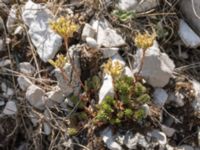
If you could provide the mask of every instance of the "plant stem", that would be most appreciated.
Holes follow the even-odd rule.
[[[144,63],[144,61],[145,53],[147,49],[143,49],[143,52],[140,66],[139,70],[137,74],[139,75],[143,67]]]

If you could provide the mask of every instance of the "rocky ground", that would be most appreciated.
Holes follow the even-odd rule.
[[[104,150],[108,149],[115,150],[131,149],[140,150],[200,150],[200,49],[200,38],[183,19],[179,10],[177,0],[140,0],[79,0],[57,1],[36,0],[32,1],[6,0],[0,0],[0,136],[0,149],[11,150],[43,150],[50,149],[54,150],[71,149]]]

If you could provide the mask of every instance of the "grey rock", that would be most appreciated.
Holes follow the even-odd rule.
[[[157,0],[146,0],[142,1],[136,0],[129,1],[131,0],[120,0],[118,4],[118,8],[125,11],[133,11],[138,13],[143,12],[149,11],[150,10],[158,6],[159,5],[159,1]]]
[[[19,76],[17,79],[20,89],[23,89],[21,90],[26,91],[27,89],[32,83],[27,77],[23,76]]]
[[[9,59],[1,60],[0,58],[0,67],[4,67],[10,65],[11,65],[11,60]]]
[[[92,48],[98,48],[98,46],[97,42],[94,38],[88,37],[87,36],[86,41],[87,45]]]
[[[86,23],[83,29],[82,34],[82,40],[86,40],[87,37],[94,38],[95,38],[96,34],[96,32],[92,27],[91,25]]]
[[[115,30],[108,28],[107,28],[103,30],[98,32],[97,37],[97,41],[98,45],[103,46],[108,48],[109,46],[109,48],[112,47],[117,47],[126,45],[125,41],[124,40]]]
[[[128,10],[132,10],[138,5],[139,1],[137,0],[130,0],[132,1],[128,0],[119,0],[119,1],[118,5],[119,9],[127,11]]]
[[[155,129],[151,132],[147,133],[148,136],[154,141],[160,145],[166,145],[167,143],[167,138],[165,134],[166,133],[161,132],[158,130]]]
[[[103,54],[104,59],[105,58],[109,58],[117,54],[119,50],[119,48],[112,47],[114,48],[100,48],[100,50]]]
[[[64,101],[65,96],[61,90],[60,88],[56,87],[55,88],[55,89],[51,91],[46,93],[46,94],[48,98],[48,100],[58,103],[60,103]]]
[[[49,24],[49,20],[54,18],[50,10],[47,9],[46,6],[44,6],[40,4],[33,3],[32,1],[28,1],[25,5],[22,12],[22,18],[24,22],[29,28],[28,34],[29,34],[33,43],[37,50],[37,52],[42,61],[46,62],[50,59],[54,58],[59,49],[62,44],[62,39],[60,36],[50,29]]]
[[[178,92],[172,93],[174,92],[169,93],[169,94],[168,98],[167,103],[171,103],[169,102],[175,103],[173,104],[177,107],[183,107],[185,104],[184,100],[185,96],[181,93],[177,91]]]
[[[166,53],[161,53],[159,48],[157,42],[154,42],[154,45],[146,50],[144,58],[144,62],[140,75],[144,77],[148,84],[149,83],[151,86],[156,87],[163,87],[167,84],[168,84],[170,77],[172,77],[172,76],[175,66],[173,62]],[[137,68],[133,71],[136,73],[137,73],[140,67],[143,51],[142,49],[139,49],[136,54],[135,57],[134,68]]]
[[[48,122],[49,118],[50,117],[48,112],[47,111],[46,109],[44,112],[45,121],[46,120],[48,120],[44,122],[43,125],[43,130],[45,135],[50,135],[51,133],[51,127]]]
[[[145,12],[150,10],[153,9],[159,5],[159,1],[157,0],[145,0],[143,1],[137,5],[137,8],[136,6],[135,10],[137,13],[141,12]]]
[[[195,48],[199,46],[200,46],[200,38],[187,24],[187,23],[182,20],[180,20],[179,27],[179,32],[178,30],[179,35],[181,38],[181,39],[186,46],[191,48]]]
[[[44,99],[45,91],[39,87],[35,85],[30,85],[27,90],[26,93],[26,98],[32,106],[38,109],[43,110],[45,108],[45,104]]]
[[[74,103],[70,100],[71,99],[67,97],[64,101],[65,104],[71,107],[75,106],[74,105]]]
[[[178,1],[178,3],[179,9],[181,13],[183,18],[197,34],[200,36],[200,15],[199,17],[200,12],[199,7],[200,9],[200,1],[198,0],[182,0]]]
[[[19,6],[15,5],[12,5],[12,6],[9,13],[7,20],[6,25],[7,28],[9,33],[12,34],[13,34],[14,31],[17,26],[16,23],[17,25],[17,19],[18,21],[17,14],[17,7]]]
[[[4,100],[0,100],[0,106],[4,106],[5,105],[5,101]]]
[[[79,86],[79,82],[78,84],[76,77],[75,79],[75,74],[71,65],[72,64],[66,63],[63,69],[64,69],[65,72],[62,72],[59,68],[56,68],[54,72],[55,72],[55,76],[58,82],[58,85],[64,94],[66,96],[71,95],[69,94],[73,93],[74,89],[75,88]],[[72,79],[71,76],[71,72],[72,74]],[[64,73],[64,75],[62,74]]]
[[[128,149],[136,149],[138,141],[140,134],[138,133],[137,132],[134,136],[131,132],[127,132],[125,136],[124,143]]]
[[[166,103],[168,96],[167,92],[163,89],[161,88],[156,88],[153,94],[153,100],[156,105],[160,107],[164,106],[165,102]]]
[[[6,104],[5,109],[4,107],[3,113],[6,115],[13,115],[17,113],[17,107],[15,101],[8,101]]]
[[[116,142],[114,140],[113,134],[111,128],[108,127],[101,132],[101,136],[103,140],[107,147],[111,150],[122,150],[122,147]]]
[[[0,52],[3,51],[7,50],[6,49],[5,40],[4,39],[0,37]]]
[[[100,47],[104,46],[104,47],[108,48],[121,46],[126,45],[126,44],[123,38],[114,30],[112,28],[111,24],[104,18],[102,19],[97,20],[93,19],[90,24],[91,24],[92,28],[96,31],[97,35],[96,37],[97,39],[97,43],[99,46]]]
[[[28,62],[23,62],[19,64],[19,68],[20,72],[25,74],[32,75],[33,75],[35,71],[35,67],[34,67]]]
[[[167,126],[163,125],[161,125],[161,128],[164,133],[169,137],[172,137],[174,134],[176,130]]]

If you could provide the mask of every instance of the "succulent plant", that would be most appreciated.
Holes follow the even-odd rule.
[[[146,49],[152,46],[154,41],[156,37],[156,33],[154,33],[151,35],[147,32],[143,34],[139,33],[137,34],[134,41],[135,41],[135,45],[139,48]]]
[[[141,108],[143,104],[150,101],[150,97],[147,90],[143,84],[138,81],[139,82],[134,82],[132,78],[127,76],[122,76],[114,80],[115,94],[114,98],[113,98],[109,96],[105,97],[101,104],[98,105],[98,110],[96,118],[95,118],[97,122],[101,122],[105,124],[120,125],[124,121],[130,121],[137,120],[138,122],[144,118],[145,114],[145,110]]]
[[[62,69],[68,61],[68,58],[65,56],[61,54],[62,55],[57,55],[57,57],[55,61],[51,60],[48,61],[50,64],[56,68],[58,68]]]
[[[119,61],[115,61],[113,62],[110,58],[107,62],[107,63],[104,64],[103,67],[105,73],[111,75],[114,79],[120,77],[124,69],[124,67]]]
[[[68,40],[68,38],[72,37],[74,32],[76,32],[79,28],[80,27],[71,20],[73,19],[68,16],[64,17],[63,16],[59,18],[55,21],[51,21],[50,23],[50,27],[61,36],[65,39]]]

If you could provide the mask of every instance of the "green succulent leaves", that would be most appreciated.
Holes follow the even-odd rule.
[[[105,98],[102,103],[98,105],[98,111],[95,119],[96,119],[97,122],[101,122],[105,124],[107,124],[120,125],[122,122],[127,121],[135,120],[139,122],[140,121],[146,116],[145,111],[142,107],[142,105],[149,102],[150,100],[150,96],[149,96],[147,88],[140,82],[134,82],[133,78],[126,76],[121,76],[121,77],[115,80],[114,83],[115,90],[115,94],[114,98],[113,98],[109,96],[105,97]]]

